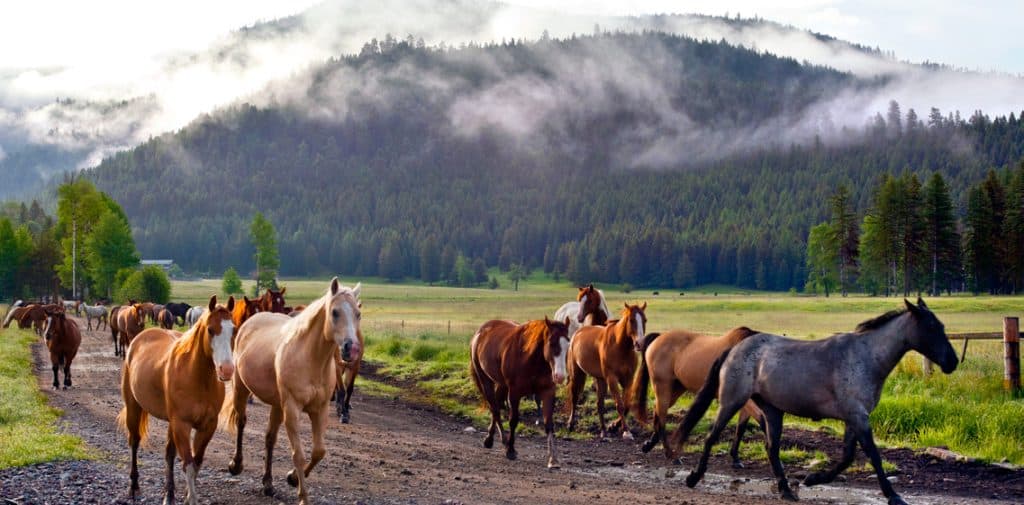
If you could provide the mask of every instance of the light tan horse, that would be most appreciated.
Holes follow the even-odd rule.
[[[271,470],[272,454],[280,425],[283,420],[292,450],[293,469],[287,475],[288,484],[297,487],[301,505],[309,502],[305,479],[325,454],[324,438],[330,399],[336,387],[336,370],[335,355],[339,348],[353,359],[361,357],[362,349],[358,335],[360,322],[359,283],[353,288],[343,287],[335,277],[327,292],[294,318],[279,313],[261,312],[252,316],[237,333],[234,351],[236,362],[232,399],[225,403],[222,415],[229,428],[234,428],[237,436],[235,453],[228,470],[237,476],[243,469],[242,441],[246,418],[246,404],[250,393],[271,407],[265,442],[266,455],[263,479],[263,492],[270,497],[274,492]],[[304,412],[309,416],[312,427],[313,448],[307,465],[299,436],[300,415]]]
[[[604,396],[609,391],[614,400],[619,417],[615,424],[622,430],[623,438],[631,439],[632,435],[628,428],[626,419],[630,404],[629,393],[637,366],[637,351],[642,340],[647,320],[645,315],[646,301],[642,306],[625,303],[619,320],[609,322],[603,326],[583,326],[572,337],[569,355],[569,383],[568,388],[569,430],[574,428],[577,416],[577,406],[582,400],[582,393],[588,374],[594,378],[597,391],[597,407],[602,439],[607,435],[607,427],[604,420]]]
[[[673,460],[674,455],[665,433],[667,412],[684,392],[697,393],[704,384],[713,363],[728,349],[758,332],[745,327],[736,327],[722,336],[701,334],[680,330],[672,330],[661,334],[653,333],[645,336],[641,344],[643,351],[641,365],[630,396],[634,399],[635,414],[642,423],[647,424],[647,392],[649,383],[654,383],[655,407],[652,437],[641,446],[644,453],[648,452],[661,440],[664,446],[666,457]],[[752,417],[763,427],[763,414],[753,402],[747,402],[741,411],[735,437],[730,452],[733,468],[742,468],[738,451],[748,420]]]
[[[117,333],[115,340],[115,355],[119,355],[123,358],[125,357],[127,348],[138,334],[145,329],[145,324],[146,316],[140,304],[136,303],[131,305],[122,306],[116,313],[117,327],[111,329]]]
[[[122,371],[121,389],[125,405],[118,417],[118,421],[125,431],[131,448],[131,495],[133,499],[139,487],[138,480],[137,453],[140,444],[147,436],[149,415],[169,422],[166,452],[165,504],[174,504],[174,458],[180,457],[187,480],[187,501],[192,505],[197,505],[196,475],[203,461],[205,450],[217,428],[219,412],[224,401],[224,384],[234,373],[231,339],[233,332],[230,300],[227,307],[216,304],[216,295],[209,300],[209,311],[183,335],[177,331],[155,328],[145,330],[138,334],[129,347]]]

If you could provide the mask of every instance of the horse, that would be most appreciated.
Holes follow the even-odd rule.
[[[113,343],[115,352],[115,356],[121,356],[121,350],[118,338],[120,331],[118,324],[118,313],[126,306],[119,305],[112,306],[107,317],[108,321],[108,327],[111,333]]]
[[[74,310],[76,316],[80,315],[80,307],[82,302],[78,300],[64,300],[62,302],[65,312]]]
[[[236,334],[234,352],[236,367],[232,378],[233,397],[225,403],[222,418],[229,428],[233,428],[237,436],[234,456],[228,467],[231,474],[238,475],[243,469],[242,443],[246,417],[247,400],[251,394],[271,407],[265,441],[266,456],[262,482],[264,494],[271,497],[274,493],[271,471],[272,455],[279,428],[283,420],[292,451],[293,469],[287,474],[287,483],[298,488],[299,504],[308,504],[308,494],[305,479],[326,453],[324,438],[330,398],[336,387],[335,354],[340,347],[343,358],[354,359],[362,356],[362,347],[358,337],[361,315],[359,297],[361,283],[352,288],[342,286],[335,276],[324,295],[314,301],[297,317],[291,318],[284,314],[261,312],[253,315]],[[299,434],[299,417],[304,411],[311,421],[313,446],[308,464],[306,464]]]
[[[292,308],[286,313],[291,317],[295,317],[299,315],[306,307],[306,305],[299,305]]]
[[[164,329],[173,329],[176,322],[176,318],[166,309],[161,309],[156,318],[156,321],[159,326]]]
[[[607,306],[602,291],[595,288],[591,284],[585,287],[579,287],[576,301],[565,302],[554,314],[554,320],[561,320],[571,316],[569,330],[570,339],[582,325],[604,325],[611,317],[610,311]],[[589,322],[586,317],[590,317]]]
[[[170,311],[175,318],[175,323],[180,318],[183,325],[186,321],[186,317],[187,313],[191,307],[188,303],[177,303],[171,302],[166,304],[164,308]]]
[[[85,313],[87,321],[87,329],[91,331],[92,329],[92,319],[97,319],[97,330],[100,330],[100,322],[109,327],[107,308],[102,305],[91,306],[87,304],[83,303],[82,308]]]
[[[121,306],[117,313],[116,355],[125,358],[125,352],[132,341],[139,333],[145,329],[145,315],[140,304]]]
[[[26,313],[29,306],[13,305],[8,311],[7,315],[5,317],[2,327],[4,328],[8,328],[12,321],[18,321],[20,328],[20,319],[22,314]]]
[[[19,328],[25,328],[34,327],[35,331],[39,336],[43,336],[47,317],[54,315],[59,312],[63,314],[64,310],[62,305],[53,304],[43,305],[34,304],[26,306],[26,310],[19,316]]]
[[[198,306],[189,308],[186,314],[185,319],[185,325],[191,327],[200,319],[207,309],[203,307]]]
[[[580,328],[571,340],[569,359],[568,407],[569,413],[568,428],[574,429],[577,417],[577,406],[583,399],[582,393],[588,374],[594,378],[597,391],[597,406],[601,439],[607,435],[607,427],[604,420],[604,400],[606,392],[610,393],[615,402],[619,417],[615,425],[622,429],[622,438],[631,439],[632,435],[628,428],[626,419],[630,404],[629,393],[637,366],[636,351],[640,350],[647,320],[645,310],[647,306],[645,301],[642,306],[625,303],[619,321],[610,321],[604,326],[585,326]]]
[[[285,287],[279,291],[275,291],[269,288],[267,290],[261,297],[256,300],[258,304],[260,312],[270,312],[288,314],[284,311],[285,303],[284,295],[287,288]]]
[[[240,328],[243,323],[253,315],[260,311],[256,301],[257,300],[251,300],[246,296],[245,295],[241,301],[236,301],[232,314],[233,324],[236,329]]]
[[[155,316],[155,319],[153,321],[154,324],[159,324],[159,315],[161,311],[166,309],[166,306],[161,304],[153,304],[152,308],[152,312]],[[172,313],[170,317],[174,317]],[[174,322],[176,325],[176,317]]]
[[[174,462],[176,455],[181,459],[187,482],[186,502],[197,505],[196,475],[203,462],[205,451],[217,428],[219,412],[225,396],[224,385],[234,373],[231,339],[233,328],[230,313],[232,306],[230,299],[227,307],[217,305],[215,294],[209,301],[209,311],[198,323],[183,334],[177,331],[152,327],[139,333],[129,347],[122,369],[121,389],[124,405],[117,419],[127,438],[131,449],[130,492],[133,500],[139,488],[137,459],[138,447],[147,436],[149,415],[169,422],[166,451],[165,505],[174,503]]]
[[[362,356],[354,357],[350,356],[346,356],[340,350],[335,354],[336,368],[336,377],[337,385],[334,396],[338,417],[344,425],[350,423],[350,406],[351,398],[354,388],[354,383],[360,369]],[[360,347],[363,347],[363,337],[361,332],[357,327],[357,335]],[[290,313],[288,317],[293,317]],[[301,313],[302,309],[298,311]]]
[[[484,323],[474,335],[470,343],[471,375],[478,391],[486,402],[491,414],[491,422],[483,446],[488,449],[492,447],[495,431],[499,433],[506,448],[506,458],[516,460],[515,433],[519,420],[519,401],[525,396],[534,395],[542,400],[544,422],[548,445],[548,468],[558,468],[554,447],[554,433],[553,414],[556,385],[561,384],[566,378],[566,358],[569,348],[568,317],[563,322],[549,320],[546,316],[544,320],[536,320],[520,325],[511,321],[493,320]],[[507,403],[510,413],[508,438],[501,429],[501,409]]]
[[[63,367],[64,375],[63,385],[65,390],[72,386],[70,370],[72,362],[78,351],[82,337],[77,324],[67,317],[62,307],[47,317],[44,333],[46,344],[50,354],[50,358],[54,377],[52,386],[55,390],[59,388],[58,375],[59,368]]]
[[[845,424],[843,456],[833,468],[808,475],[803,482],[806,487],[831,482],[852,463],[859,442],[875,470],[881,490],[891,505],[906,505],[886,477],[879,452],[874,442],[868,417],[879,401],[885,379],[908,351],[915,350],[939,365],[944,373],[950,374],[957,368],[958,358],[945,333],[943,325],[919,296],[916,306],[905,299],[905,309],[892,311],[862,323],[851,333],[838,334],[818,341],[803,341],[762,333],[749,337],[721,355],[712,366],[704,385],[672,438],[674,447],[681,447],[716,395],[720,403],[718,413],[707,438],[697,468],[686,478],[686,485],[693,488],[705,474],[709,452],[729,420],[751,398],[764,413],[768,457],[782,497],[788,500],[797,500],[790,487],[778,454],[784,413],[815,419],[828,418],[842,420]]]
[[[700,390],[714,361],[726,350],[758,332],[745,327],[737,327],[721,336],[704,335],[681,330],[674,330],[663,333],[653,333],[646,335],[641,343],[641,362],[630,396],[634,401],[635,414],[640,423],[647,424],[648,385],[653,382],[655,395],[655,407],[652,437],[642,445],[642,452],[649,452],[659,440],[663,441],[666,457],[671,460],[675,458],[667,439],[665,432],[668,411],[684,392],[696,393]],[[762,413],[753,402],[747,402],[741,410],[735,437],[729,453],[734,468],[743,468],[738,451],[749,418],[753,417],[763,426]]]

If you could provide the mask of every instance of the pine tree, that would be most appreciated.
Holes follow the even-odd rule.
[[[832,213],[831,230],[834,236],[832,240],[838,248],[837,255],[839,274],[839,286],[843,297],[848,296],[848,290],[856,274],[859,245],[859,229],[849,190],[846,185],[841,185],[830,199]]]
[[[958,276],[960,261],[960,239],[953,205],[946,182],[939,172],[935,172],[924,187],[924,219],[925,223],[924,240],[924,255],[930,263],[930,294],[937,297],[944,287],[948,292]]]
[[[807,263],[808,271],[807,290],[815,293],[821,290],[827,298],[838,282],[838,246],[833,228],[829,223],[822,223],[810,229],[807,244]]]
[[[258,211],[254,216],[250,229],[250,237],[256,250],[255,257],[257,272],[256,284],[255,288],[257,293],[266,288],[276,288],[277,271],[280,266],[280,262],[276,234],[273,225]]]
[[[129,225],[122,217],[113,212],[106,212],[92,228],[83,245],[83,249],[88,273],[96,293],[102,293],[109,298],[115,289],[114,280],[116,273],[123,268],[133,267],[138,264],[140,259],[136,249]]]

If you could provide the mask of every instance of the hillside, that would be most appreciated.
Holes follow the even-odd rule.
[[[606,35],[457,49],[415,48],[415,44],[389,39],[279,84],[266,103],[231,107],[105,160],[88,176],[126,207],[143,257],[172,257],[186,269],[219,273],[230,264],[247,271],[253,263],[247,232],[252,213],[262,210],[277,227],[281,241],[283,275],[335,272],[346,275],[421,276],[421,255],[450,271],[458,254],[502,267],[520,261],[577,279],[664,286],[715,282],[771,289],[803,286],[806,229],[825,218],[827,195],[842,181],[854,188],[862,210],[880,173],[942,170],[958,194],[990,168],[1007,166],[1024,156],[1024,126],[1013,116],[992,120],[978,113],[968,121],[956,115],[895,114],[898,126],[881,118],[862,128],[836,127],[821,110],[852,92],[885,86],[884,78],[866,79],[728,45],[659,33]]]

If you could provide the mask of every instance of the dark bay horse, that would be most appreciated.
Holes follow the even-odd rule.
[[[160,310],[155,319],[155,321],[160,328],[167,329],[173,329],[175,325],[176,321],[174,316],[165,308]]]
[[[519,422],[520,401],[524,396],[537,395],[542,401],[544,422],[549,454],[548,468],[556,468],[558,464],[554,449],[554,435],[553,414],[556,384],[561,384],[566,377],[566,358],[569,346],[568,318],[564,321],[552,321],[546,318],[519,325],[510,321],[494,320],[484,323],[471,340],[471,374],[478,390],[488,405],[491,415],[491,422],[483,446],[492,448],[495,431],[499,432],[506,449],[506,458],[516,460],[515,431]],[[508,440],[501,429],[501,409],[507,403],[510,413]]]
[[[64,375],[64,390],[72,386],[70,370],[72,362],[76,355],[80,345],[82,337],[77,324],[72,320],[67,318],[65,313],[62,309],[53,311],[53,314],[47,317],[44,333],[47,347],[49,351],[54,378],[53,383],[54,390],[59,388],[58,376],[58,370],[63,367]]]
[[[577,417],[577,406],[582,400],[584,387],[588,374],[594,378],[597,391],[597,409],[602,439],[608,433],[604,418],[604,396],[609,391],[614,401],[619,415],[616,425],[621,429],[623,438],[633,438],[626,421],[630,407],[629,394],[637,367],[637,352],[643,339],[647,319],[645,314],[646,302],[642,305],[625,304],[619,320],[609,322],[603,326],[582,326],[572,338],[569,355],[569,378],[567,406],[569,413],[568,427],[573,430]]]
[[[267,290],[261,297],[256,300],[260,312],[282,313],[286,314],[285,309],[286,304],[284,297],[287,288],[285,287],[279,291],[275,291],[269,288]]]
[[[864,450],[876,472],[879,484],[890,505],[906,505],[886,477],[869,422],[869,415],[879,401],[885,379],[908,351],[915,350],[940,366],[945,374],[953,373],[959,363],[941,323],[919,297],[916,306],[904,299],[906,310],[892,311],[862,323],[851,333],[839,334],[818,341],[802,341],[761,333],[749,337],[724,353],[712,366],[706,381],[673,437],[672,444],[680,448],[717,394],[720,406],[696,469],[687,477],[686,484],[693,488],[705,474],[710,451],[730,418],[751,399],[762,409],[766,424],[766,449],[782,498],[790,500],[798,499],[790,488],[779,456],[782,421],[785,413],[815,419],[828,418],[842,420],[845,424],[843,456],[834,468],[809,474],[802,483],[807,486],[831,482],[853,462],[857,444]]]
[[[216,303],[216,296],[211,296],[208,310],[199,321],[184,334],[173,330],[151,328],[138,334],[128,349],[122,372],[121,389],[124,406],[117,419],[127,436],[131,450],[130,492],[133,499],[139,487],[137,459],[138,447],[147,436],[149,415],[169,422],[166,451],[165,504],[174,504],[174,462],[176,455],[181,459],[187,483],[186,500],[193,505],[197,505],[196,475],[202,463],[207,445],[214,435],[225,394],[224,385],[234,373],[231,339],[234,332],[230,314],[231,302],[225,307]]]
[[[646,335],[642,342],[641,364],[630,396],[633,400],[637,419],[646,425],[647,417],[648,384],[652,382],[655,395],[655,408],[652,437],[642,445],[643,452],[649,452],[659,440],[663,441],[666,457],[672,460],[675,456],[665,434],[668,411],[684,392],[696,393],[701,389],[714,362],[724,351],[758,332],[745,327],[737,327],[722,335],[706,335],[680,330],[672,330],[661,334],[653,333]],[[762,413],[753,402],[747,402],[741,411],[736,433],[730,452],[734,468],[742,468],[738,451],[749,417],[753,418],[762,424]]]

